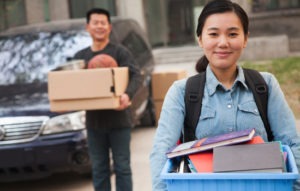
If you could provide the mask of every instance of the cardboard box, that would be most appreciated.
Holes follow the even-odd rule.
[[[157,71],[152,73],[152,91],[153,99],[156,100],[163,100],[169,88],[173,83],[174,81],[182,79],[186,77],[187,77],[187,72],[184,70],[171,70],[169,71]]]
[[[48,73],[48,94],[50,102],[50,107],[51,111],[85,110],[104,109],[113,109],[119,106],[119,96],[123,94],[127,88],[129,76],[128,69],[127,67],[119,67],[117,68],[102,68],[83,70],[52,71]]]
[[[58,111],[87,110],[107,109],[113,109],[119,107],[119,97],[112,97],[110,98],[100,98],[82,99],[78,99],[62,100],[58,100],[50,101],[50,110],[53,111]]]

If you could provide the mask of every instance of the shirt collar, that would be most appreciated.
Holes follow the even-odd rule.
[[[210,96],[213,95],[216,91],[218,86],[222,87],[222,85],[217,79],[211,69],[209,65],[208,64],[206,71],[206,85],[208,89],[208,93]],[[238,85],[236,84],[240,84],[247,89],[248,89],[248,86],[246,84],[244,74],[242,67],[238,66],[237,65],[238,73],[237,77],[232,87],[234,87]]]

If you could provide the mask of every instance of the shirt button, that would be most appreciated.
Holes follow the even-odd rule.
[[[229,104],[226,106],[230,109],[232,106],[233,105]]]

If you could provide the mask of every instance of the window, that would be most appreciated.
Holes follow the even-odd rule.
[[[0,67],[1,71],[0,76],[0,85],[17,84],[23,84],[35,82],[44,82],[47,78],[47,74],[49,71],[66,62],[67,57],[72,57],[75,52],[88,46],[92,43],[90,37],[84,30],[67,30],[69,31],[46,32],[23,34],[15,36],[0,37]]]
[[[260,12],[278,10],[291,9],[296,8],[300,8],[300,1],[296,0],[259,0],[253,0],[252,7],[253,12]]]
[[[0,2],[0,30],[4,30],[8,28],[22,25],[26,23],[25,5],[24,0],[3,0],[1,1]]]
[[[99,1],[95,0],[84,1],[80,0],[70,0],[70,14],[71,18],[81,18],[86,16],[86,11],[94,7],[104,8],[108,10],[109,10],[111,15],[116,15],[115,2],[116,1],[110,0],[103,0]]]

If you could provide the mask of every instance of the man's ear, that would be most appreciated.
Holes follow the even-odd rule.
[[[109,24],[109,29],[111,33],[112,30],[112,24]]]

